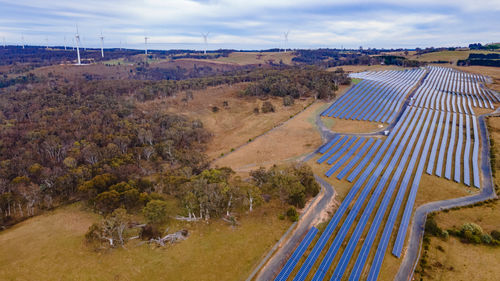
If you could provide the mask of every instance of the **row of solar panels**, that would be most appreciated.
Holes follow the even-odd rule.
[[[484,108],[494,108],[493,103],[500,101],[497,95],[491,90],[482,88],[480,85],[467,76],[464,79],[458,80],[454,77],[459,75],[458,72],[446,69],[431,67],[427,77],[415,96],[416,100],[415,102],[418,106],[450,111],[462,113],[460,106],[463,105],[463,110],[467,113],[466,99],[468,104],[469,110],[472,114],[472,106]],[[453,108],[450,107],[450,98],[452,98],[451,104]],[[447,99],[445,108],[445,98]],[[455,108],[455,102],[456,104],[457,108]],[[455,98],[457,99],[456,103]]]
[[[408,167],[398,194],[402,199],[406,192],[401,192],[406,189],[413,172],[413,168],[419,156],[423,141],[426,137],[426,131],[431,123],[432,111],[425,109],[418,109],[414,107],[404,113],[402,120],[397,126],[396,131],[387,138],[380,149],[354,185],[346,197],[293,280],[303,280],[308,276],[309,272],[344,215],[361,188],[362,190],[336,235],[332,243],[315,273],[312,280],[323,280],[346,237],[353,225],[356,227],[332,275],[332,280],[339,280],[344,274],[360,238],[365,229],[381,195],[385,194],[383,198],[365,241],[350,276],[355,280],[365,265],[371,247],[391,198],[398,185],[400,178],[404,171],[404,167]],[[339,148],[350,146],[349,142],[354,145],[365,141],[354,137],[336,137],[338,145],[343,140],[344,146],[338,147],[330,142],[321,148],[320,152],[326,153],[338,149],[332,156],[341,152]],[[371,274],[376,280],[378,270],[377,266],[382,263],[374,260],[371,267]],[[368,202],[359,221],[355,225],[355,220],[368,199]],[[393,210],[397,209],[399,211],[402,200],[397,200],[393,205]],[[408,225],[403,221],[400,228],[404,228]],[[410,154],[413,154],[408,166],[407,164]],[[428,151],[430,141],[428,139],[426,146]],[[409,198],[407,205],[415,199]],[[413,132],[418,132],[422,129],[421,135]],[[415,149],[405,149],[413,146]],[[432,127],[429,132],[434,132]],[[385,189],[386,184],[390,185]],[[434,116],[434,121],[438,117]],[[415,145],[418,136],[418,141]]]
[[[363,81],[352,88],[335,102],[320,115],[325,116],[346,119],[389,123],[393,121],[398,111],[410,90],[423,74],[421,69],[409,71],[402,71],[406,73],[402,76],[396,74],[401,71],[392,71],[386,76],[384,76],[385,80],[367,81]],[[397,79],[403,82],[394,83],[392,79]]]

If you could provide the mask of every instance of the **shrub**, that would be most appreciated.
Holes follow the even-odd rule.
[[[493,240],[491,236],[489,234],[483,233],[481,236],[481,241],[486,244],[491,244]]]
[[[140,235],[139,235],[142,240],[149,240],[153,238],[157,238],[161,236],[161,234],[162,234],[156,226],[151,224],[148,224],[141,228],[141,230]]]
[[[275,109],[271,102],[267,101],[263,103],[261,110],[264,113],[275,112]]]
[[[463,224],[461,232],[465,234],[465,232],[469,231],[472,235],[479,235],[483,233],[483,232],[482,228],[478,225],[473,223],[467,223]]]
[[[152,200],[143,208],[143,212],[144,216],[148,223],[153,224],[158,224],[166,221],[166,220],[168,216],[168,207],[166,202],[165,201],[157,200]]]
[[[298,221],[299,217],[299,214],[295,208],[296,207],[290,206],[286,212],[286,216],[293,222],[294,222]]]
[[[492,232],[491,230],[491,235],[493,239],[498,240],[500,240],[500,231],[494,230]]]
[[[212,108],[212,112],[216,113],[217,111],[218,113],[219,109],[217,106],[213,106]]]
[[[290,106],[294,104],[294,98],[289,95],[285,96],[283,98],[283,105],[286,106]]]
[[[255,107],[253,111],[255,114],[258,114],[260,111],[258,107]]]
[[[431,235],[440,237],[441,236],[443,231],[439,228],[433,216],[429,216],[426,221],[425,226],[425,232],[426,232]]]

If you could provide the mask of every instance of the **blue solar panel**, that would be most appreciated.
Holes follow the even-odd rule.
[[[350,170],[361,158],[374,141],[374,139],[369,139],[367,142],[360,150],[344,169],[338,174],[336,178],[340,180],[341,179],[347,174]],[[381,139],[378,139],[371,149],[370,150],[367,155],[367,157],[371,157],[374,153],[382,141]]]
[[[459,118],[458,137],[457,146],[455,152],[455,166],[454,179],[456,182],[460,182],[461,176],[461,160],[463,140],[463,115],[459,113]]]
[[[333,114],[333,116],[339,118],[344,118],[345,114],[350,114],[353,108],[355,108],[357,104],[360,100],[366,96],[366,93],[368,93],[377,87],[378,87],[378,83],[372,83],[361,92],[353,98],[350,102],[345,104],[337,113]]]
[[[330,141],[321,147],[321,148],[317,151],[322,154],[326,152],[327,150],[331,148],[331,146],[337,142],[340,137],[340,135],[335,135]]]
[[[289,276],[308,247],[314,238],[318,231],[318,228],[312,227],[301,242],[287,262],[275,279],[275,281],[283,281],[287,280]]]
[[[443,133],[443,137],[441,143],[436,170],[435,172],[437,176],[441,177],[442,175],[443,166],[444,158],[446,147],[446,145],[448,141],[448,136],[450,119],[451,113],[447,112],[446,120],[444,129]]]
[[[325,161],[327,159],[341,147],[349,138],[348,136],[344,136],[335,146],[326,153],[320,157],[317,161],[317,163],[321,163]]]
[[[329,159],[328,159],[327,163],[330,165],[334,163],[340,157],[357,139],[357,137],[352,137],[346,145],[345,145]]]
[[[478,164],[479,152],[479,137],[477,123],[476,116],[472,116],[472,120],[474,133],[474,138],[473,155],[472,159],[473,175],[474,186],[478,188],[480,188],[480,183],[479,168]]]
[[[440,138],[444,116],[445,112],[440,112],[440,118],[439,120],[435,138],[433,144],[431,151],[426,173],[432,175],[435,161],[436,159],[437,148],[440,141]]]
[[[348,91],[330,106],[330,108],[322,113],[322,116],[331,116],[345,104],[347,104],[353,97],[357,96],[360,91],[364,90],[367,86],[372,84],[372,82],[367,82],[363,80]]]
[[[447,158],[445,170],[445,178],[447,179],[451,179],[452,164],[453,158],[453,152],[455,148],[456,128],[456,119],[457,117],[455,113],[453,113],[453,120],[451,128],[451,134],[449,143],[448,148]]]
[[[463,160],[464,164],[464,184],[470,186],[470,164],[469,166],[470,156],[471,141],[470,130],[470,123],[468,115],[465,115],[466,123],[466,141]]]
[[[349,151],[334,165],[324,174],[328,177],[329,177],[339,168],[344,164],[346,160],[350,158],[363,142],[365,140],[362,138],[360,139],[359,139]]]

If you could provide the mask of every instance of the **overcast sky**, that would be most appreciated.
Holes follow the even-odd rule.
[[[131,48],[142,48],[145,36],[149,37],[150,48],[167,49],[179,48],[200,49],[204,47],[201,33],[209,32],[209,49],[227,48],[242,49],[258,49],[282,47],[284,43],[284,32],[290,30],[288,47],[295,48],[343,47],[350,48],[364,47],[405,48],[436,46],[464,46],[474,42],[500,42],[500,0],[389,0],[375,1],[353,0],[322,1],[318,0],[299,1],[293,0],[200,0],[196,1],[166,0],[79,0],[0,0],[0,41],[4,38],[8,44],[19,44],[22,36],[27,44],[48,45],[63,45],[65,39],[70,46],[74,37],[76,24],[78,24],[83,46],[99,46],[99,35],[102,29],[106,47],[116,47],[120,45]]]

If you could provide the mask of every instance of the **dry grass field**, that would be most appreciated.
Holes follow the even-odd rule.
[[[184,228],[189,230],[190,234],[187,240],[162,248],[153,248],[146,244],[129,243],[126,249],[118,249],[108,252],[95,252],[84,244],[83,237],[90,224],[97,220],[98,216],[83,209],[80,204],[71,205],[27,220],[7,230],[0,233],[0,280],[215,280],[244,280],[289,226],[291,222],[277,219],[280,208],[273,203],[256,209],[252,214],[240,217],[240,226],[233,228],[221,220],[209,224],[201,223],[173,223],[171,229]]]
[[[294,161],[302,156],[311,152],[318,148],[323,143],[315,124],[315,116],[321,112],[327,104],[321,101],[318,101],[305,110],[279,127],[256,139],[230,154],[217,160],[212,164],[215,166],[227,166],[231,167],[235,170],[241,172],[253,170],[261,166],[265,167],[290,161]]]
[[[443,51],[427,53],[420,55],[415,54],[410,54],[406,56],[408,59],[421,61],[425,61],[429,62],[442,60],[443,61],[449,61],[455,64],[459,60],[467,59],[470,53],[480,53],[484,54],[493,53],[499,53],[497,52],[488,51],[480,50],[456,50],[454,51]]]
[[[450,238],[447,242],[435,237],[432,237],[430,242],[428,263],[433,268],[427,271],[426,276],[416,276],[423,278],[418,280],[444,280],[467,281],[497,281],[500,273],[498,266],[500,263],[500,249],[481,245],[475,245],[465,244],[461,242],[456,238]],[[438,250],[439,245],[443,251]]]
[[[292,58],[296,56],[291,52],[232,52],[226,57],[221,57],[214,59],[197,59],[193,58],[179,59],[176,61],[183,61],[212,63],[214,64],[243,66],[244,65],[261,65],[273,63],[276,64],[283,62],[284,64],[293,65]]]
[[[354,72],[373,71],[394,70],[404,70],[405,68],[393,65],[369,65],[371,66],[365,65],[345,65],[341,66],[329,68],[332,71],[338,68],[342,68],[344,71],[349,72]]]
[[[275,106],[275,112],[267,113],[254,113],[255,108],[261,108],[264,101],[254,97],[241,97],[237,95],[246,87],[245,83],[230,86],[224,85],[193,92],[194,99],[186,103],[181,100],[185,97],[185,93],[180,93],[173,97],[164,98],[147,102],[141,105],[145,111],[151,107],[158,107],[162,109],[166,112],[178,113],[196,119],[200,119],[204,125],[213,135],[213,137],[207,147],[207,153],[210,159],[214,159],[230,152],[236,148],[287,120],[292,116],[299,112],[312,102],[312,100],[296,100],[294,105],[286,107],[284,106],[281,98],[271,98],[267,99]],[[215,106],[220,109],[217,113],[211,109]],[[223,106],[224,101],[229,102],[227,107]]]
[[[281,52],[233,52],[227,57],[221,57],[216,59],[216,61],[224,62],[229,63],[233,63],[239,65],[262,64],[266,64],[270,62],[277,63],[281,61],[285,64],[293,64],[292,59],[295,55],[291,52],[285,52],[287,53]]]

